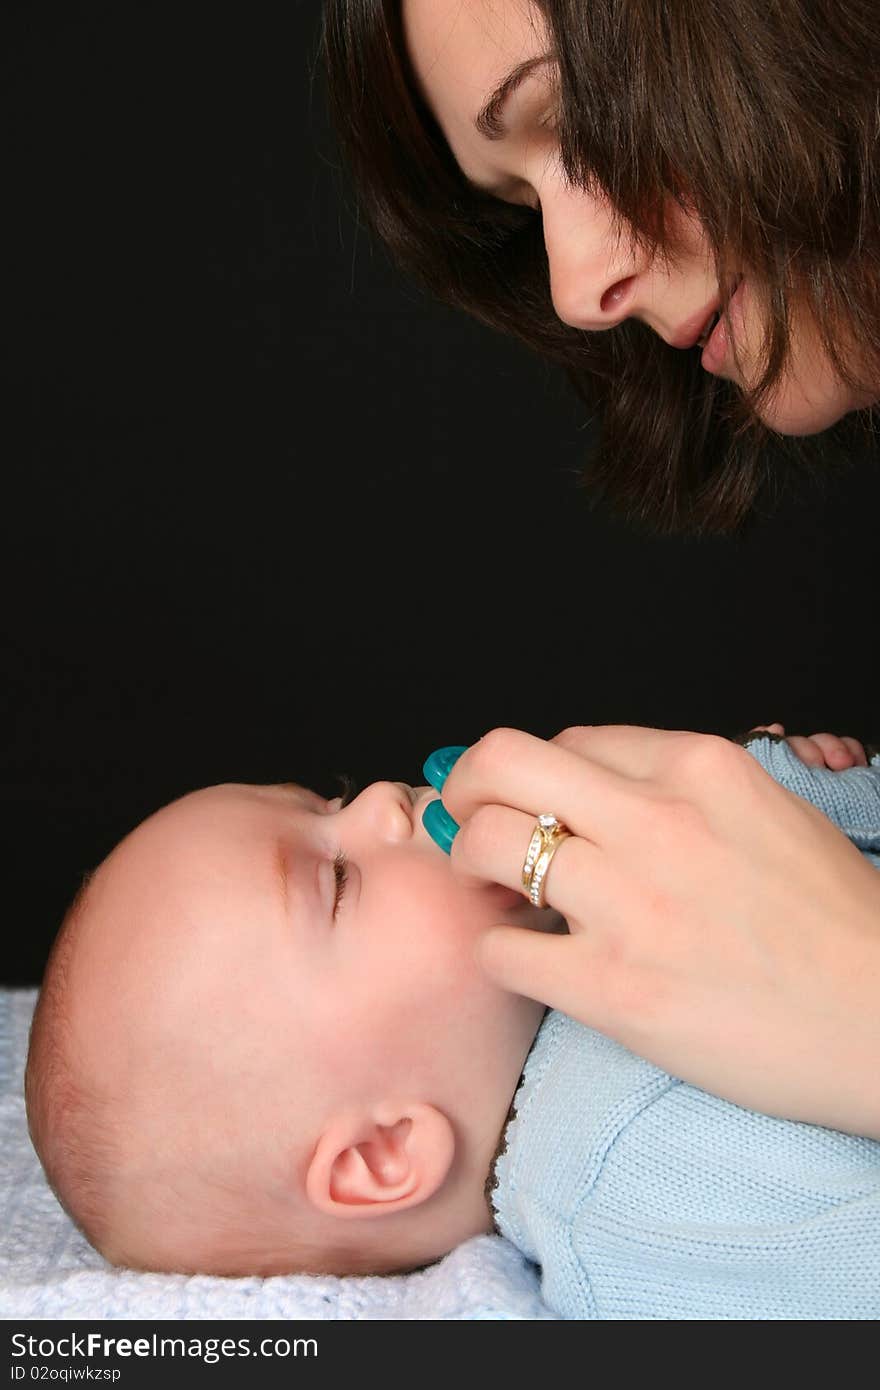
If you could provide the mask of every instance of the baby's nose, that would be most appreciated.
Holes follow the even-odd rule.
[[[394,842],[411,838],[413,833],[413,793],[406,784],[398,782],[378,782],[366,789],[361,799],[366,802],[366,809],[374,829],[383,840]]]

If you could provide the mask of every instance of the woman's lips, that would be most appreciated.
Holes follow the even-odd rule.
[[[717,374],[726,362],[730,345],[730,336],[727,319],[740,323],[742,319],[741,308],[746,279],[742,279],[729,302],[727,318],[723,313],[705,345],[701,355],[701,365],[708,372]]]

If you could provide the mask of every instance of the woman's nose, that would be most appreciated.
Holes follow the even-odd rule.
[[[412,838],[413,832],[412,800],[408,790],[403,783],[378,782],[370,785],[352,803],[352,811],[356,808],[370,834],[390,843]]]
[[[611,212],[600,200],[582,190],[561,187],[542,194],[542,212],[552,300],[557,317],[571,326],[590,332],[613,328],[632,314],[641,275],[645,272],[638,252],[615,224]]]

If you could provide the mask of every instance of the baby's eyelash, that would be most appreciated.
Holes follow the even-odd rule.
[[[335,920],[343,899],[348,880],[347,859],[346,855],[340,850],[336,855],[333,862],[335,882],[335,895],[332,915]]]

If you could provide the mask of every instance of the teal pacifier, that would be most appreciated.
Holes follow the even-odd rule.
[[[468,749],[464,746],[447,746],[432,752],[423,765],[423,774],[427,782],[438,792],[442,790],[449,773],[461,755]]]
[[[434,841],[445,853],[449,854],[453,840],[459,827],[438,799],[428,802],[422,814],[422,821],[428,833]],[[440,793],[449,774],[457,759],[467,750],[466,746],[448,746],[434,751],[423,764],[423,773],[428,784]]]

